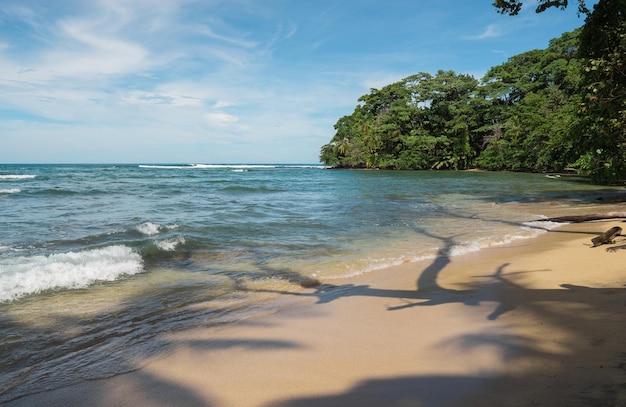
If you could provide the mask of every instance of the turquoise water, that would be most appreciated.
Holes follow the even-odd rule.
[[[135,369],[134,360],[166,350],[165,334],[193,327],[212,327],[238,320],[262,311],[269,292],[290,289],[316,281],[326,283],[404,262],[434,257],[441,248],[455,255],[534,236],[555,226],[546,222],[531,222],[540,218],[585,209],[602,190],[576,178],[553,178],[538,174],[470,172],[413,172],[329,170],[317,165],[0,165],[0,328],[4,334],[0,360],[0,401],[89,378],[103,377]]]

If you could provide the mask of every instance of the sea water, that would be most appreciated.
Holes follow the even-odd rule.
[[[327,283],[403,263],[445,255],[457,255],[536,236],[556,226],[540,219],[582,209],[605,191],[577,177],[549,177],[539,174],[431,171],[408,172],[363,170],[333,170],[317,165],[184,165],[0,165],[0,402],[85,379],[94,379],[134,370],[137,360],[168,350],[167,333],[198,327],[209,329],[262,312],[271,293],[292,291],[318,282]]]

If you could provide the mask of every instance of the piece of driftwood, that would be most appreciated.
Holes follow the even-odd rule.
[[[615,226],[603,233],[591,239],[593,244],[593,248],[604,244],[608,244],[612,242],[614,238],[620,235],[622,231],[622,227]]]
[[[602,220],[615,219],[626,218],[626,212],[611,212],[607,213],[599,213],[583,215],[566,216],[556,217],[544,219],[539,219],[539,221],[548,221],[560,223],[579,223],[591,221]]]

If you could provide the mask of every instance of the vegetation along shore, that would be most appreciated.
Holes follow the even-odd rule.
[[[584,26],[550,41],[548,48],[531,50],[512,57],[502,64],[492,67],[480,81],[469,75],[442,70],[433,75],[422,71],[360,97],[353,113],[340,118],[334,126],[336,131],[330,142],[321,148],[320,159],[327,165],[346,168],[422,169],[457,169],[478,168],[492,170],[559,172],[570,169],[589,176],[594,183],[609,184],[623,181],[626,174],[625,154],[626,128],[626,0],[601,0],[590,11],[583,1],[578,1],[579,13],[587,15]],[[493,3],[501,13],[516,15],[522,4],[518,1],[497,1]],[[566,8],[567,1],[539,1],[537,12],[553,7]]]

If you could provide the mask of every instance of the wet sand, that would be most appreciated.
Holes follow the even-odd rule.
[[[345,280],[333,280],[328,284],[281,293],[273,312],[217,330],[192,330],[168,335],[160,340],[176,343],[177,349],[161,357],[136,361],[138,369],[134,372],[44,392],[9,402],[7,406],[209,406],[213,407],[286,406],[618,406],[626,404],[626,238],[618,237],[615,244],[591,248],[591,238],[611,227],[625,225],[617,220],[564,226],[538,237],[451,258],[443,251],[438,259],[404,265]]]

